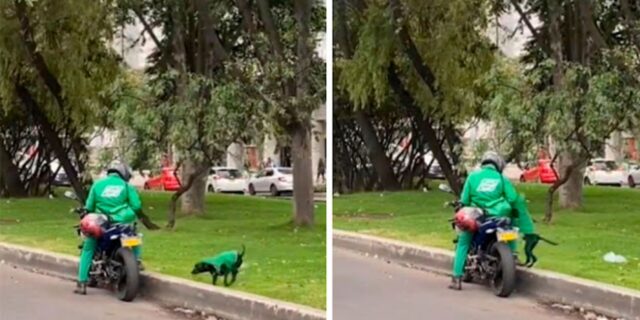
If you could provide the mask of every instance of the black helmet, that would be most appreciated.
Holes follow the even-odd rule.
[[[107,170],[107,174],[113,173],[117,173],[121,178],[127,182],[129,181],[131,177],[131,173],[128,166],[125,163],[121,162],[112,162],[108,168]]]
[[[506,165],[504,159],[496,152],[492,151],[488,151],[483,154],[481,162],[481,165],[492,164],[494,165],[499,172],[502,172],[504,168]]]

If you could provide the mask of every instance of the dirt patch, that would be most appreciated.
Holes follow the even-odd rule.
[[[0,225],[8,225],[21,223],[19,219],[9,219],[3,218],[5,219],[0,218]]]

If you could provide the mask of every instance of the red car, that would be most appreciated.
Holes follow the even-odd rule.
[[[536,182],[548,184],[553,184],[557,179],[555,172],[555,170],[551,167],[549,159],[542,159],[538,160],[538,164],[535,166],[527,168],[520,176],[520,182]]]
[[[174,173],[175,168],[168,167],[164,167],[159,175],[154,177],[150,177],[144,184],[144,190],[156,190],[175,191],[179,189],[180,185],[178,180]]]

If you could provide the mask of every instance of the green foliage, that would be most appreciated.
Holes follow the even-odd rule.
[[[487,111],[503,141],[502,149],[510,151],[522,143],[526,146],[523,151],[547,144],[550,137],[558,153],[564,151],[593,155],[601,151],[607,138],[615,131],[625,131],[636,127],[640,118],[640,96],[638,85],[630,72],[609,66],[609,57],[603,57],[601,62],[590,67],[578,64],[567,64],[564,81],[561,89],[546,86],[554,71],[555,64],[550,59],[540,64],[531,72],[526,72],[514,62],[504,62],[496,66],[487,78],[487,85],[493,95],[486,105]]]
[[[86,132],[93,129],[94,125],[103,122],[104,108],[109,104],[104,101],[110,97],[103,95],[104,91],[115,79],[119,71],[118,60],[115,54],[108,46],[114,31],[112,12],[112,1],[103,1],[88,5],[78,5],[77,1],[67,0],[40,0],[27,3],[27,15],[37,47],[37,52],[42,55],[47,66],[60,83],[65,106],[58,105],[37,72],[23,41],[23,37],[13,1],[3,1],[0,5],[0,61],[0,100],[12,101],[16,99],[14,92],[15,83],[26,84],[38,101],[44,108],[49,119],[56,125],[70,120],[73,128],[78,132]],[[0,107],[8,108],[21,107],[15,104],[4,104]]]
[[[370,105],[383,105],[388,98],[390,88],[387,75],[389,66],[393,64],[397,66],[401,79],[414,98],[426,112],[457,123],[463,122],[478,112],[478,106],[484,93],[477,83],[481,76],[490,69],[494,59],[493,48],[483,32],[487,25],[487,6],[490,1],[401,1],[403,18],[395,22],[387,1],[366,1],[367,7],[363,13],[352,11],[348,19],[350,27],[354,30],[357,45],[352,59],[342,59],[335,61],[340,73],[339,85],[341,90],[345,90],[356,107],[360,108]],[[438,92],[434,94],[419,76],[404,49],[398,34],[401,25],[405,24],[423,62],[433,71]]]
[[[166,100],[167,90],[172,90],[178,76],[177,72],[170,71],[159,75],[150,75],[145,77],[142,87],[138,88],[138,97],[133,100],[138,102],[122,104],[117,114],[123,128],[127,128],[134,138],[132,143],[138,146],[132,150],[131,158],[141,160],[141,155],[157,154],[165,150],[170,143],[178,152],[180,158],[214,162],[222,160],[228,146],[235,141],[249,140],[258,134],[262,128],[264,117],[261,104],[247,96],[246,90],[238,83],[232,82],[215,85],[213,80],[194,74],[188,75],[184,97],[170,96]]]

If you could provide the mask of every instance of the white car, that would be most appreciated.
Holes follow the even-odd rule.
[[[629,187],[634,188],[638,185],[640,185],[640,165],[636,164],[630,166],[629,171],[628,177],[627,179]]]
[[[584,181],[585,184],[604,185],[612,185],[621,186],[627,182],[627,177],[624,170],[613,160],[595,159],[590,161],[588,166],[585,172]]]
[[[284,192],[293,192],[293,180],[292,169],[287,167],[273,167],[271,168],[265,168],[249,179],[247,189],[250,195],[254,195],[258,193],[269,193],[273,196],[277,196]]]
[[[234,168],[222,167],[212,167],[210,170],[207,180],[207,192],[228,193],[244,193],[247,180],[243,176],[240,170]]]

